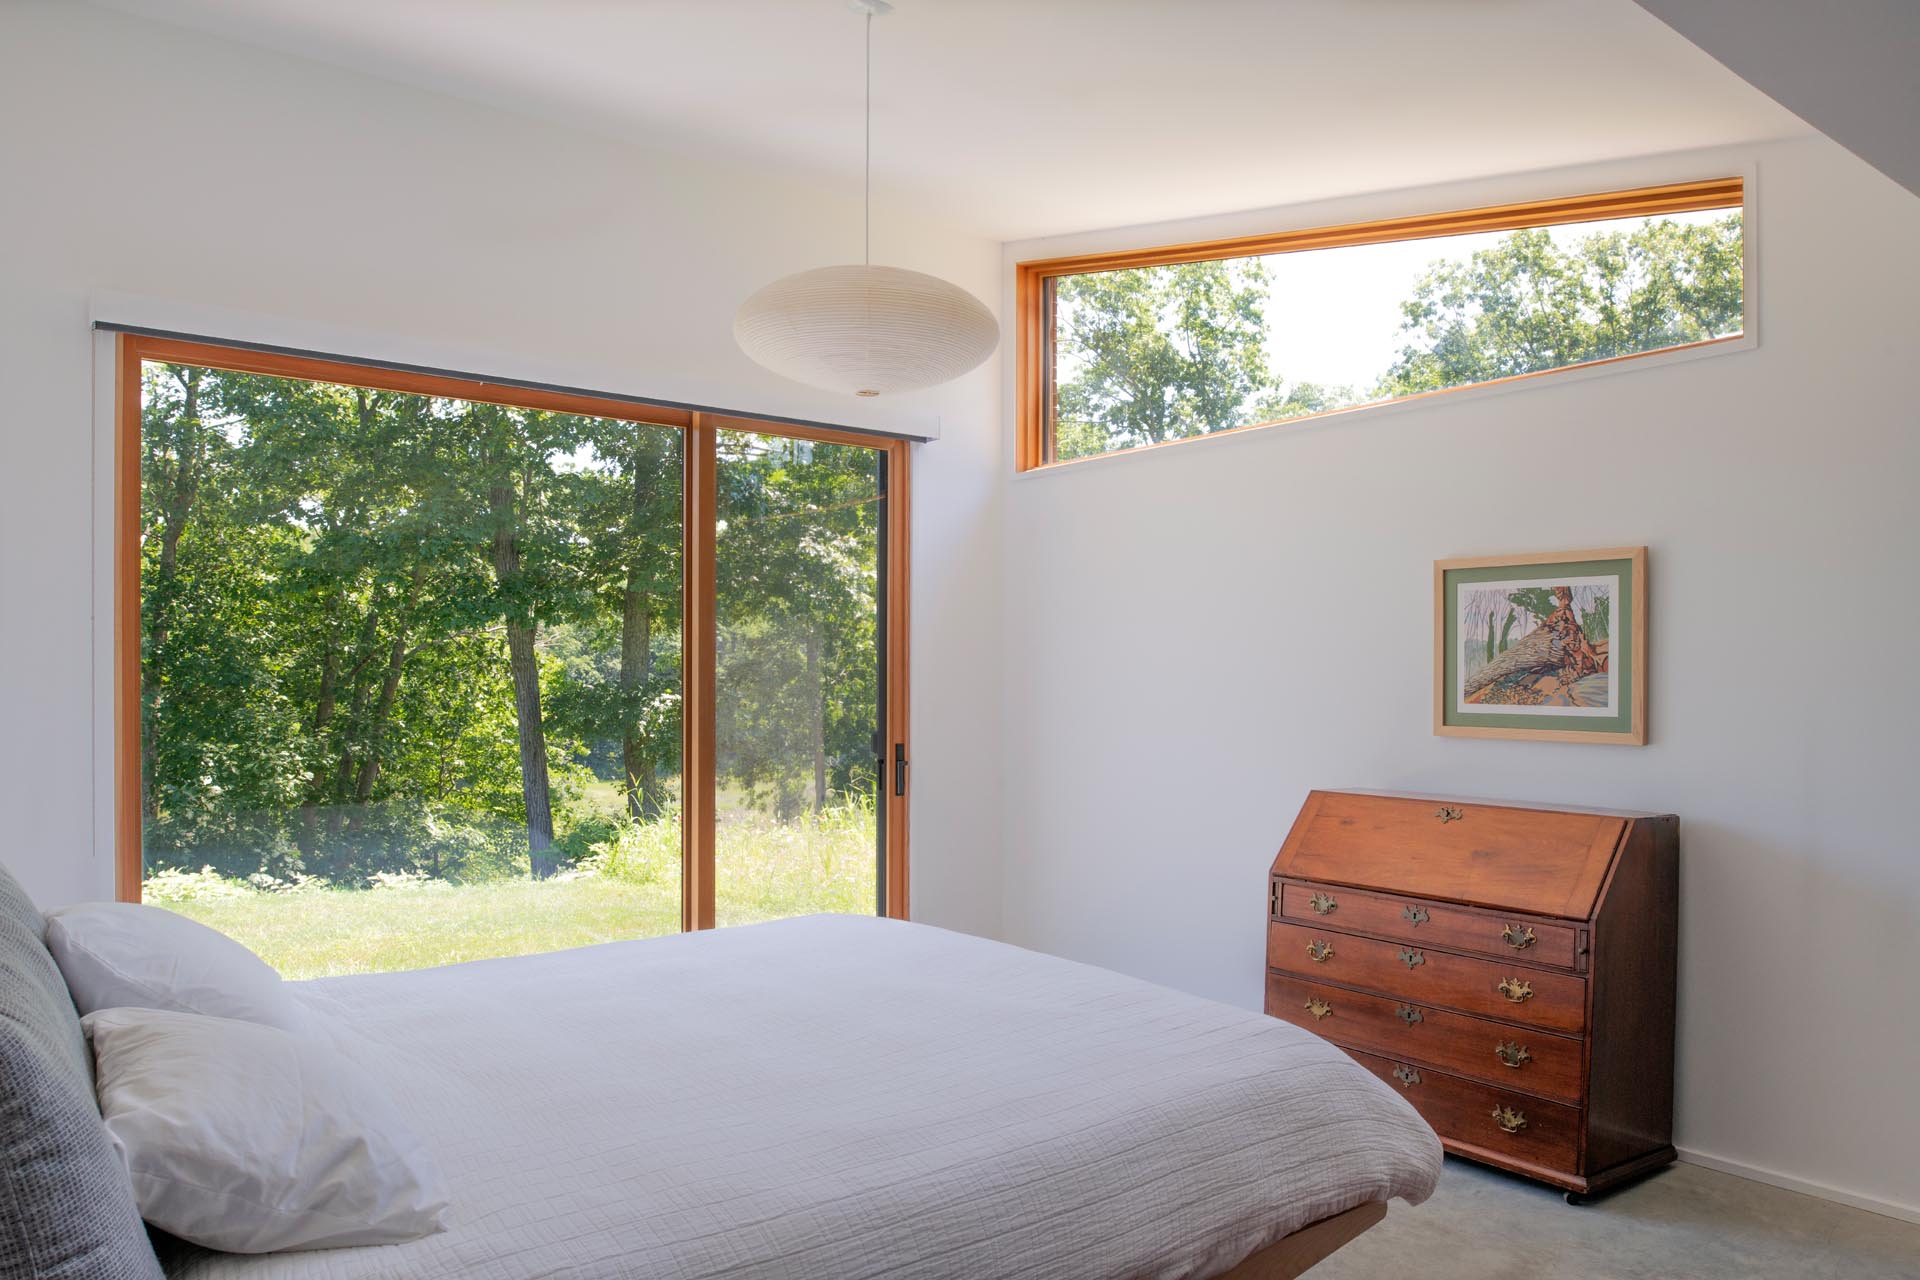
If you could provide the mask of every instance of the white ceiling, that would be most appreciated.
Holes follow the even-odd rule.
[[[1807,126],[1628,0],[897,0],[897,12],[874,21],[876,195],[941,212],[943,220],[1001,241],[1805,133]],[[839,0],[102,0],[113,7],[649,145],[708,150],[752,163],[787,162],[858,182],[862,22]]]

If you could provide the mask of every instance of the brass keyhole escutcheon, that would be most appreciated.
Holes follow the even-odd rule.
[[[1424,964],[1424,952],[1408,948],[1401,948],[1397,954],[1399,959],[1411,970],[1416,967]]]
[[[1323,963],[1334,955],[1334,949],[1332,944],[1318,940],[1309,941],[1306,949],[1309,956],[1315,963]]]
[[[1400,1081],[1404,1087],[1410,1089],[1421,1082],[1422,1077],[1419,1071],[1410,1065],[1402,1064],[1396,1066],[1392,1073],[1394,1077]]]
[[[1508,945],[1516,950],[1523,950],[1535,943],[1536,937],[1533,928],[1509,924],[1502,931],[1502,938]]]
[[[1409,1027],[1422,1021],[1424,1017],[1423,1012],[1418,1008],[1400,1003],[1396,1009],[1396,1015]]]
[[[1324,1019],[1332,1013],[1332,1006],[1324,1000],[1315,996],[1306,1003],[1305,1008],[1316,1021]]]
[[[1402,917],[1412,925],[1417,926],[1428,921],[1430,917],[1427,911],[1422,907],[1412,904],[1403,907]]]
[[[1504,1065],[1510,1068],[1518,1069],[1531,1059],[1530,1050],[1516,1041],[1509,1040],[1499,1043],[1494,1050],[1495,1054]]]
[[[1464,811],[1458,806],[1441,806],[1435,810],[1434,816],[1443,824],[1463,819]]]
[[[1501,980],[1496,989],[1509,1001],[1518,1004],[1530,999],[1534,995],[1530,981],[1522,981],[1512,976]]]
[[[1337,906],[1337,900],[1332,896],[1324,893],[1316,892],[1310,898],[1308,903],[1309,907],[1315,914],[1324,916],[1335,910]]]
[[[1492,1117],[1501,1129],[1510,1134],[1515,1134],[1526,1128],[1528,1123],[1523,1112],[1511,1107],[1503,1105],[1495,1108],[1492,1113]]]

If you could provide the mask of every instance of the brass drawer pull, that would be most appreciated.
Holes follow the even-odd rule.
[[[1435,810],[1434,816],[1443,824],[1464,819],[1464,811],[1458,806],[1441,806]]]
[[[1416,927],[1428,921],[1430,917],[1427,911],[1422,907],[1412,904],[1403,907],[1402,918]]]
[[[1332,944],[1318,940],[1309,941],[1306,950],[1308,955],[1315,963],[1323,963],[1334,955],[1334,949]]]
[[[1502,938],[1508,945],[1516,950],[1523,950],[1537,942],[1534,930],[1530,927],[1509,924],[1502,931]]]
[[[1312,997],[1304,1007],[1316,1021],[1323,1019],[1332,1013],[1332,1006],[1324,1000],[1318,997]]]
[[[1316,892],[1310,896],[1308,906],[1315,914],[1324,916],[1335,910],[1337,906],[1337,900],[1332,896],[1324,893]]]
[[[1418,1008],[1404,1004],[1399,1004],[1396,1008],[1396,1015],[1409,1027],[1422,1021],[1424,1017],[1423,1012]]]
[[[1396,1066],[1392,1073],[1394,1077],[1400,1081],[1404,1087],[1410,1089],[1421,1082],[1422,1077],[1417,1069],[1409,1065],[1401,1064]]]
[[[1511,1107],[1502,1105],[1495,1108],[1491,1114],[1497,1125],[1506,1133],[1516,1134],[1526,1128],[1528,1123],[1524,1113]]]
[[[1424,964],[1424,955],[1421,951],[1403,947],[1398,951],[1397,956],[1410,970]]]
[[[1532,1059],[1528,1048],[1515,1041],[1510,1040],[1499,1043],[1494,1050],[1495,1054],[1507,1067],[1517,1069]]]
[[[1503,978],[1496,989],[1509,1001],[1518,1004],[1530,999],[1534,995],[1530,981],[1523,981],[1513,977]]]

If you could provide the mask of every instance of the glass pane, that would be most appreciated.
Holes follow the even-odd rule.
[[[143,375],[143,782],[145,898],[233,934],[290,977],[411,968],[671,932],[679,928],[681,441],[678,432],[619,421],[152,363]]]
[[[880,455],[877,450],[725,431],[718,438],[716,742],[716,920],[723,925],[815,912],[875,913],[879,846],[875,813],[880,663],[878,659]]]
[[[1742,212],[1733,208],[1361,245],[1064,276],[1055,281],[1055,456],[1077,458],[1739,334],[1744,324]]]

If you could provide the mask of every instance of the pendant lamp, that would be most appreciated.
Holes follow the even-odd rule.
[[[741,305],[734,322],[735,339],[748,356],[779,375],[821,389],[864,397],[915,390],[950,380],[980,365],[998,345],[998,324],[986,306],[966,290],[932,275],[871,263],[871,30],[873,17],[892,11],[886,0],[849,0],[849,8],[866,18],[866,246],[863,264],[820,267],[782,278],[756,292]]]

